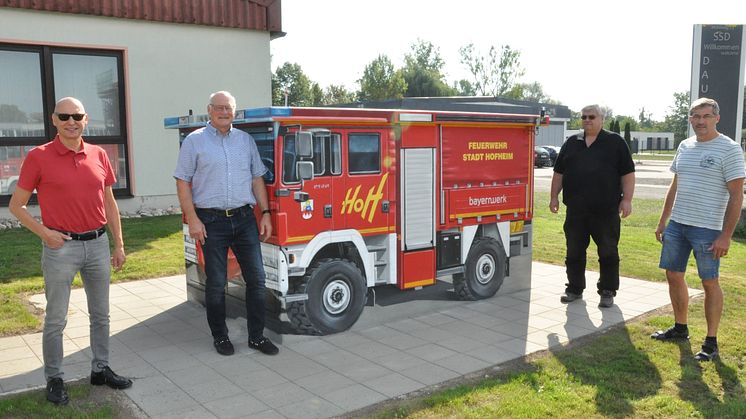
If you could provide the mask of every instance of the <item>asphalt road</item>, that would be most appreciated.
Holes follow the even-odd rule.
[[[636,184],[634,196],[639,198],[660,199],[664,198],[674,174],[669,171],[670,162],[666,161],[637,160],[636,163]],[[535,182],[535,190],[544,192],[549,191],[553,172],[552,167],[534,168]]]

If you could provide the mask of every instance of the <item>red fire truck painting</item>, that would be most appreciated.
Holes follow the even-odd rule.
[[[546,121],[543,115],[327,108],[288,108],[239,109],[233,127],[252,133],[267,169],[266,178],[274,234],[262,245],[267,287],[279,302],[295,333],[328,334],[346,330],[358,320],[368,299],[374,298],[376,287],[397,287],[402,290],[416,289],[435,284],[437,279],[452,280],[455,295],[464,300],[491,298],[502,286],[512,291],[530,287],[531,253],[531,223],[533,212],[533,149],[536,129]],[[184,225],[185,256],[189,299],[204,302],[204,269],[200,245],[189,238]],[[181,139],[207,121],[206,115],[166,118],[165,127],[179,129]],[[227,295],[239,300],[243,297],[240,269],[231,254]]]

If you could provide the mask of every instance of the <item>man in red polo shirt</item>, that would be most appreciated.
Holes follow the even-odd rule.
[[[30,151],[22,166],[18,183],[8,208],[23,225],[40,237],[43,243],[42,265],[47,303],[43,334],[44,375],[47,381],[46,398],[54,404],[67,404],[68,396],[63,383],[62,359],[63,355],[62,334],[65,327],[72,281],[77,272],[81,274],[87,298],[91,326],[90,343],[92,354],[91,384],[123,389],[132,386],[132,380],[117,375],[108,367],[109,349],[109,288],[111,265],[118,271],[126,261],[118,207],[111,189],[116,180],[107,155],[103,148],[83,142],[82,134],[89,120],[81,101],[67,96],[56,103],[52,121],[58,133],[54,140]],[[39,224],[25,206],[34,190],[36,190],[43,222]],[[111,254],[105,224],[113,236],[114,250]]]

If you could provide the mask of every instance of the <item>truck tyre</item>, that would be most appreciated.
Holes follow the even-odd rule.
[[[456,294],[463,300],[477,300],[492,297],[501,286],[505,278],[506,256],[502,246],[497,240],[487,237],[476,238],[471,247],[465,265],[465,273],[453,275],[453,283]]]
[[[300,281],[296,281],[293,294],[308,294],[308,300],[289,303],[287,314],[294,329],[300,333],[318,335],[324,335],[340,332],[348,329],[356,322],[364,308],[366,296],[366,288],[362,274],[356,265],[346,260],[326,258],[315,262]]]

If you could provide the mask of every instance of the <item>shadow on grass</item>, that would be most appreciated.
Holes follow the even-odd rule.
[[[556,335],[549,337],[550,349],[558,361],[564,365],[568,374],[573,376],[583,385],[595,388],[595,402],[597,411],[604,415],[617,417],[634,415],[634,407],[631,402],[655,395],[661,387],[662,379],[656,367],[644,352],[638,350],[631,341],[626,325],[610,329],[610,333],[592,337],[593,341],[586,346],[565,348],[552,342],[552,338],[557,339]],[[601,310],[602,322],[597,327],[592,321],[587,310],[586,302],[582,300],[567,306],[566,335],[571,339],[582,334],[582,329],[599,330],[618,321],[624,316],[616,305],[610,308]]]
[[[746,417],[746,394],[739,379],[737,371],[724,363],[719,359],[712,362],[714,368],[722,383],[722,402],[705,381],[703,374],[710,365],[709,363],[701,363],[695,360],[690,341],[670,343],[676,345],[680,353],[681,378],[678,384],[680,398],[690,402],[704,418],[712,419],[727,418],[741,418]]]

